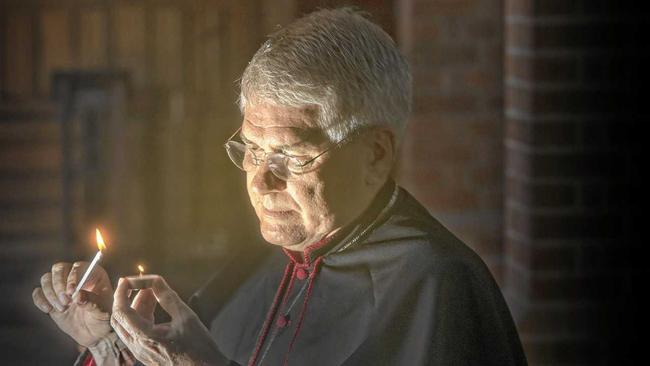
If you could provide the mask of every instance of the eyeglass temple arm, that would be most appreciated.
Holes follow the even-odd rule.
[[[225,142],[224,144],[228,143],[231,140],[241,131],[242,127],[240,126]]]
[[[307,165],[334,148],[339,147],[340,147],[342,143],[349,139],[352,135],[353,134],[349,134],[349,135],[339,141],[335,144],[331,146],[327,149],[314,157],[305,162],[299,165],[302,167]]]

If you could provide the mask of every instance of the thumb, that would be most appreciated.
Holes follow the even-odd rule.
[[[153,291],[150,289],[141,289],[138,293],[133,300],[131,306],[139,315],[148,320],[153,321],[154,319],[154,311],[157,303]]]
[[[173,318],[181,316],[184,314],[187,307],[177,294],[166,282],[161,276],[156,276],[153,280],[151,289],[161,307]]]

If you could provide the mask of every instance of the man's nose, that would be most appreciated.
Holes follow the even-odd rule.
[[[269,168],[267,160],[264,163],[257,167],[257,168],[253,173],[254,175],[251,184],[251,186],[254,192],[261,195],[266,193],[280,191],[285,189],[286,185],[286,181],[282,180],[274,175]]]

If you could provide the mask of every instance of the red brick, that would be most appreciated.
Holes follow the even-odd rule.
[[[28,143],[26,142],[58,142],[60,139],[60,135],[61,125],[55,122],[32,120],[30,121],[25,121],[4,123],[0,123],[0,144],[18,142]]]
[[[552,89],[534,89],[526,86],[516,87],[511,85],[506,87],[506,100],[509,107],[524,111],[540,114],[573,114],[597,115],[605,113],[622,112],[628,111],[629,105],[621,104],[627,97],[624,90],[609,89],[602,86],[598,88],[584,87],[579,89],[573,86],[568,86],[563,89],[556,88]]]
[[[28,179],[24,178],[11,179],[5,178],[0,180],[0,203],[15,202],[57,202],[61,200],[62,190],[61,184],[62,180],[60,177],[56,176],[51,178]]]
[[[470,210],[500,210],[502,203],[503,150],[502,146],[503,74],[502,5],[497,1],[457,0],[429,1],[417,0],[409,10],[414,15],[398,28],[406,33],[403,38],[409,40],[409,55],[414,79],[414,104],[412,122],[405,139],[400,181],[409,190],[431,211],[448,211],[461,213]],[[495,266],[489,267],[499,273],[501,237],[501,228],[480,228],[470,225],[463,225],[454,229]]]
[[[576,152],[540,153],[536,153],[520,152],[520,154],[527,155],[531,167],[530,172],[532,177],[554,177],[563,178],[572,177],[584,179],[588,177],[597,178],[607,178],[614,175],[620,170],[619,165],[620,158],[615,152],[605,151],[594,151],[590,152],[574,151]]]
[[[530,49],[534,44],[534,37],[533,28],[530,26],[518,23],[513,23],[506,21],[505,32],[506,48],[513,49]]]
[[[465,33],[469,39],[478,40],[485,40],[500,39],[500,30],[501,24],[493,20],[495,19],[477,19],[471,22],[467,22],[464,27]]]
[[[60,146],[57,144],[44,143],[33,146],[31,145],[6,145],[1,147],[0,154],[0,169],[11,171],[26,171],[35,170],[56,171],[61,167],[62,159]]]
[[[506,0],[506,14],[510,15],[527,16],[538,16],[561,15],[577,14],[580,12],[579,1],[553,0]]]
[[[441,80],[440,73],[436,72],[433,70],[413,70],[413,92],[414,96],[425,95],[430,95],[432,90],[439,90],[441,87]]]
[[[505,14],[512,16],[530,16],[532,9],[532,0],[505,0]]]
[[[532,176],[532,164],[531,160],[517,150],[506,148],[505,153],[505,159],[506,175],[513,174],[519,176],[528,177]]]
[[[435,116],[442,113],[457,114],[468,114],[476,111],[477,107],[477,97],[470,95],[434,95],[430,96],[416,96],[413,105],[414,113],[423,114],[427,114]]]
[[[438,23],[429,19],[425,21],[412,21],[413,33],[417,35],[416,39],[419,42],[426,42],[426,43],[438,41],[440,32]]]
[[[508,265],[504,268],[503,273],[505,288],[507,288],[508,292],[514,294],[515,299],[522,299],[527,302],[529,297],[528,295],[530,286],[529,274],[525,269],[523,274],[518,267],[513,266],[512,263],[507,262],[512,260],[512,258],[507,251],[506,253],[505,260]],[[509,301],[512,305],[513,300]]]
[[[548,214],[533,214],[528,216],[529,223],[527,226],[528,231],[522,233],[532,238],[547,239],[566,239],[589,238],[610,238],[617,237],[620,233],[623,227],[623,219],[619,216],[607,213],[600,214],[586,213]]]
[[[506,248],[508,255],[521,267],[531,271],[572,271],[576,269],[578,261],[579,248],[578,244],[554,245],[538,245],[530,241],[512,238],[508,238]]]
[[[532,48],[538,50],[546,50],[569,49],[574,51],[578,49],[594,49],[614,46],[618,41],[618,34],[611,32],[611,24],[607,22],[570,22],[568,20],[564,23],[555,22],[546,24],[522,21],[506,21],[506,31],[507,47],[512,48]]]
[[[556,0],[523,0],[526,1],[533,1],[533,11],[535,16],[563,15],[579,14],[580,10],[580,2],[576,1]]]
[[[415,14],[420,16],[433,14],[438,15],[462,15],[466,13],[476,6],[478,0],[441,0],[431,1],[419,0],[415,2],[413,9]]]
[[[505,226],[507,230],[515,232],[517,236],[528,237],[530,236],[531,228],[531,222],[530,218],[526,216],[524,212],[514,209],[511,207],[507,207],[505,211]]]
[[[416,197],[422,201],[425,206],[433,211],[449,211],[470,209],[477,206],[477,199],[475,191],[464,189],[458,189],[457,182],[449,181],[433,181],[425,177],[418,177],[412,179],[413,190]]]
[[[537,147],[548,147],[557,146],[561,147],[576,146],[578,142],[578,127],[576,123],[571,121],[563,122],[536,122],[520,121],[515,118],[508,118],[506,122],[506,138],[521,143]]]
[[[501,236],[501,232],[499,227],[492,227],[475,224],[475,220],[470,219],[467,223],[462,223],[453,225],[449,225],[449,229],[466,243],[483,258],[490,257],[490,256],[499,257],[503,251]]]
[[[579,76],[579,60],[577,57],[565,56],[531,56],[515,54],[510,54],[506,56],[506,70],[508,70],[508,75],[527,81],[544,82],[566,82],[577,81]]]
[[[602,282],[605,278],[599,277],[587,276],[583,277],[567,276],[545,277],[533,276],[531,279],[531,286],[530,299],[533,301],[560,301],[596,300],[601,296],[607,296],[602,290]]]
[[[0,212],[3,218],[0,222],[0,238],[10,235],[27,235],[35,233],[50,232],[54,232],[60,230],[62,226],[62,213],[60,207],[56,206],[45,206],[41,207],[16,209],[4,209]]]
[[[538,208],[551,207],[562,207],[573,206],[578,203],[577,198],[578,190],[574,184],[562,183],[544,183],[532,182],[514,177],[508,177],[506,181],[506,193],[508,198],[513,200],[518,203]]]
[[[505,137],[506,141],[508,140],[515,141],[520,143],[529,144],[532,142],[531,129],[530,123],[519,121],[514,118],[510,117],[506,119]]]
[[[620,237],[622,231],[624,227],[624,218],[614,213],[570,212],[554,211],[544,211],[540,213],[527,208],[515,206],[508,206],[506,210],[506,228],[515,232],[519,235],[530,239],[553,240],[595,239],[599,238],[603,239]]]
[[[476,45],[472,44],[461,44],[436,42],[422,41],[415,42],[415,49],[413,52],[413,63],[414,67],[429,68],[451,66],[456,67],[464,65],[471,65],[477,62],[478,52]]]
[[[503,166],[499,163],[492,163],[494,164],[476,167],[469,172],[468,177],[471,181],[471,184],[476,187],[476,189],[484,192],[494,186],[493,193],[495,194],[495,198],[498,198],[498,202],[501,203],[502,193],[501,185],[503,180]],[[495,187],[497,184],[499,187]]]
[[[462,72],[462,77],[457,85],[465,89],[471,89],[483,91],[488,90],[493,90],[501,81],[500,74],[496,73],[490,73],[485,70],[469,70],[463,73]]]

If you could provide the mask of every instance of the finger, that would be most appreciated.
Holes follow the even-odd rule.
[[[120,324],[128,334],[135,338],[150,338],[150,332],[153,324],[140,316],[132,309],[126,309],[114,310],[111,319]]]
[[[128,282],[123,278],[119,278],[117,286],[114,293],[113,309],[116,310],[125,309],[129,308],[129,297],[128,299],[129,291],[129,286]]]
[[[157,302],[152,290],[150,289],[141,289],[138,293],[133,300],[131,307],[141,316],[148,320],[153,321],[154,319],[154,313]]]
[[[51,272],[47,272],[42,276],[40,281],[42,290],[48,302],[57,310],[61,312],[65,310],[63,305],[59,302],[58,298],[55,293],[52,286],[52,276]]]
[[[39,287],[38,287],[33,290],[32,295],[33,301],[34,303],[42,312],[47,313],[51,312],[53,308],[51,304],[49,303],[45,297],[41,288]]]
[[[96,315],[99,319],[104,320],[108,320],[109,316],[108,311],[111,309],[104,306],[100,297],[100,296],[92,292],[81,290],[75,295],[73,300],[78,306],[79,308],[83,309],[92,313],[103,314],[100,316]]]
[[[68,305],[70,301],[70,297],[65,294],[67,282],[68,275],[72,266],[70,263],[60,262],[52,265],[52,283],[54,291],[62,305]]]
[[[66,285],[66,292],[68,295],[72,295],[78,283],[88,267],[90,263],[86,262],[75,262],[72,266],[67,278]]]
[[[173,318],[183,315],[186,306],[175,291],[171,288],[161,276],[155,276],[153,279],[151,288],[157,300],[165,311]]]

